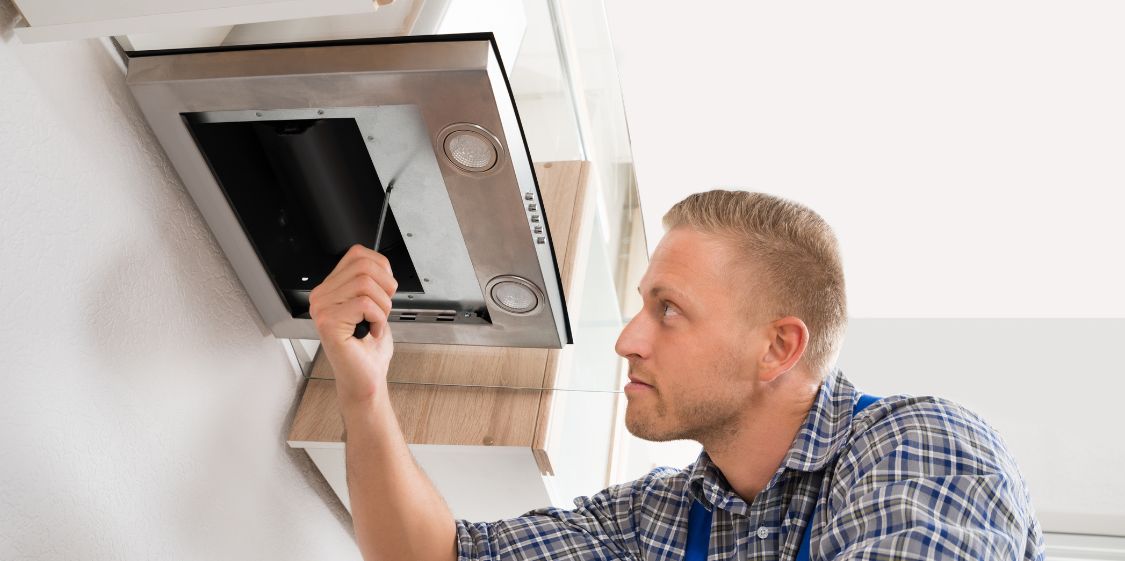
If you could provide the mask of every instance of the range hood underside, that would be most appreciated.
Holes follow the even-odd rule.
[[[387,187],[394,184],[382,251],[391,258],[400,287],[394,299],[395,341],[429,343],[558,348],[571,340],[558,271],[540,197],[513,104],[490,40],[319,46],[166,54],[131,59],[127,81],[146,117],[267,324],[277,337],[319,338],[307,311],[307,293],[330,271],[351,242],[372,246],[374,223]],[[465,171],[445,157],[443,139],[453,125],[467,123],[479,128],[499,148],[494,167],[480,172]],[[526,295],[535,305],[521,314],[506,308],[497,294]]]

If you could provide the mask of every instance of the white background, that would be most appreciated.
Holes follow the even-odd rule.
[[[1118,2],[736,2],[709,0],[694,2],[607,2],[650,245],[660,238],[662,213],[687,193],[721,187],[764,191],[810,205],[832,225],[842,245],[851,317],[1125,317],[1125,219],[1125,32],[1125,4]]]
[[[1125,219],[1125,5],[1118,2],[861,2],[741,3],[712,1],[606,4],[617,55],[650,248],[660,239],[662,213],[688,193],[715,188],[739,188],[769,192],[811,206],[833,227],[842,246],[851,326],[838,364],[859,389],[878,394],[935,394],[959,401],[987,418],[1004,436],[1027,477],[1040,518],[1049,530],[1125,535],[1125,487],[1119,474],[1125,460],[1120,397],[1125,389],[1121,352],[1125,345]],[[698,445],[650,445],[631,439],[629,477],[656,465],[682,466],[694,458]]]

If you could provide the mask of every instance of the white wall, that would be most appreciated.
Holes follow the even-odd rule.
[[[1125,374],[1119,355],[1125,341],[1125,320],[1095,319],[852,319],[838,365],[859,390],[881,396],[896,394],[937,395],[959,402],[982,415],[1000,433],[1016,459],[1028,483],[1041,522],[1048,531],[1125,536],[1125,480],[1118,474],[1125,463],[1125,435],[1122,430],[1121,399]]]
[[[634,2],[606,2],[616,48],[648,239],[659,240],[661,215],[687,193],[721,187],[760,190],[806,203],[823,215],[841,238],[850,309],[854,317],[1125,318],[1125,261],[1120,246],[1125,237],[1125,165],[1125,102],[1125,4],[1115,0],[1010,0],[755,2],[701,1],[658,4],[640,15]]]
[[[3,388],[0,392],[0,560],[113,559],[359,559],[345,511],[301,451],[290,450],[283,441],[302,385],[282,345],[269,334],[127,92],[121,72],[97,40],[21,46],[10,30],[17,14],[8,0],[0,0],[0,269],[5,271],[0,290]]]
[[[660,241],[662,213],[687,194],[719,187],[765,191],[804,203],[823,215],[841,241],[851,323],[839,364],[855,383],[876,393],[938,394],[964,402],[994,423],[1010,444],[1026,474],[1045,526],[1053,530],[1125,535],[1125,491],[1119,473],[1125,461],[1125,437],[1118,399],[1125,389],[1120,349],[1125,348],[1125,222],[1125,166],[1125,72],[1125,4],[1113,1],[1011,0],[920,3],[874,0],[858,2],[743,3],[703,0],[692,4],[668,3],[639,15],[634,4],[608,2],[650,247]],[[698,448],[686,445],[660,462],[676,465],[690,462]],[[634,472],[654,462],[637,451]]]

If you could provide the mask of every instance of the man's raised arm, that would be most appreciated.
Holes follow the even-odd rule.
[[[320,335],[322,347],[334,369],[338,399],[345,426],[347,483],[356,537],[362,556],[368,560],[454,560],[456,556],[456,526],[452,515],[443,499],[413,459],[391,407],[386,380],[393,344],[387,318],[391,308],[391,297],[399,286],[392,276],[389,260],[371,249],[354,244],[327,278],[310,293],[310,314]],[[355,326],[364,318],[370,323],[370,334],[362,339],[353,337]]]

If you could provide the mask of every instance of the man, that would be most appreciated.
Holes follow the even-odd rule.
[[[1044,559],[1043,539],[1023,477],[997,434],[979,417],[952,402],[930,397],[889,396],[856,414],[857,391],[834,365],[844,337],[847,318],[843,270],[834,233],[818,214],[794,202],[760,193],[718,190],[689,196],[664,215],[665,233],[639,286],[644,306],[620,334],[615,350],[629,361],[626,425],[635,436],[651,440],[693,439],[703,444],[703,454],[686,470],[656,469],[644,478],[577,499],[575,511],[545,508],[511,520],[488,523],[456,521],[408,451],[387,397],[386,370],[393,350],[387,315],[396,285],[385,257],[355,245],[311,296],[311,313],[336,374],[338,395],[347,433],[347,474],[357,541],[367,559],[409,560],[530,559],[577,560],[600,559],[685,559],[690,513],[710,514],[711,526],[693,532],[712,559],[795,559],[810,528],[805,554],[811,559]],[[351,336],[361,318],[370,321],[371,335],[361,340]]]

